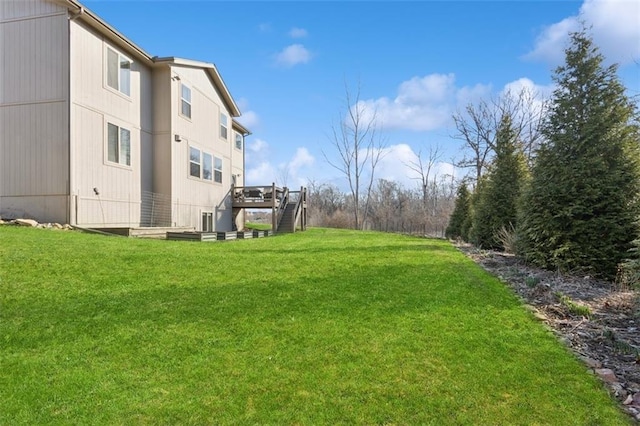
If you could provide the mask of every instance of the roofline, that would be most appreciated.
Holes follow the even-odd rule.
[[[252,134],[252,132],[247,128],[236,120],[234,119],[232,119],[232,127],[239,131],[243,133],[244,136],[247,136]]]
[[[62,3],[69,7],[74,8],[77,14],[76,17],[88,23],[93,27],[108,33],[114,36],[129,48],[149,62],[152,62],[152,56],[121,33],[93,12],[76,0],[53,0],[58,3]]]
[[[215,64],[174,57],[153,57],[152,60],[155,63],[165,63],[182,66],[201,68],[207,71],[213,80],[215,85],[219,87],[224,100],[230,108],[232,117],[239,117],[241,113],[236,103],[231,95]]]
[[[216,67],[215,64],[173,57],[165,57],[161,58],[152,56],[98,16],[76,0],[54,0],[54,2],[64,4],[68,8],[75,9],[76,14],[75,18],[81,19],[99,31],[105,33],[112,35],[143,59],[151,64],[162,63],[167,63],[204,69],[211,77],[214,83],[220,90],[223,99],[229,107],[232,117],[239,117],[241,113]]]

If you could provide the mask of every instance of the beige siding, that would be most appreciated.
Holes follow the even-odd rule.
[[[51,2],[40,0],[0,0],[0,20],[17,20],[32,17],[43,16],[60,13],[66,13],[66,9],[63,7]]]
[[[0,216],[7,217],[27,216],[44,221],[64,222],[68,220],[68,178],[69,174],[68,127],[68,73],[69,44],[67,27],[68,23],[65,9],[44,1],[0,1]]]
[[[125,95],[106,85],[106,52],[109,47],[126,56],[120,49],[81,22],[73,21],[71,25],[71,100],[72,192],[75,202],[74,210],[77,214],[77,223],[86,226],[138,226],[142,223],[141,210],[143,191],[151,191],[153,186],[153,137],[152,84],[151,69],[138,61],[132,62],[130,96]],[[130,132],[131,160],[129,166],[108,162],[107,143],[107,126],[109,122]]]
[[[174,112],[171,89],[172,82],[169,67],[161,67],[153,70],[153,87],[154,95],[153,116],[154,120],[153,151],[154,160],[153,165],[154,169],[153,178],[153,191],[157,193],[171,197],[172,161],[172,150],[174,142],[174,136],[172,133],[172,116]]]
[[[172,81],[171,85],[172,101],[175,111],[173,115],[174,133],[180,135],[182,142],[173,144],[172,153],[172,197],[174,205],[174,220],[178,226],[192,226],[201,231],[201,217],[203,212],[210,212],[214,214],[214,226],[216,231],[230,231],[232,227],[232,209],[229,194],[233,167],[232,158],[233,142],[232,119],[222,100],[205,70],[183,66],[172,66],[172,75],[179,76],[180,80]],[[222,175],[222,183],[193,178],[189,174],[189,150],[191,146],[222,159],[223,164]],[[192,114],[190,119],[182,116],[180,106],[181,83],[191,87],[192,105]],[[220,137],[220,115],[222,111],[228,118],[228,136],[226,140]]]

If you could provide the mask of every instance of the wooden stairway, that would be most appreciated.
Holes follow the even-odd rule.
[[[291,233],[295,232],[296,224],[296,212],[297,202],[289,202],[286,206],[279,224],[277,232],[287,233]]]

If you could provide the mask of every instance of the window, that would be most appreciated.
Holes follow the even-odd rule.
[[[108,161],[111,162],[129,166],[131,165],[131,152],[130,131],[124,128],[119,127],[111,123],[108,123],[107,145],[108,157]]]
[[[220,183],[222,183],[222,159],[217,157],[214,157],[215,162],[214,165],[214,181]]]
[[[220,137],[226,140],[227,139],[228,129],[228,124],[227,120],[228,120],[227,116],[221,112],[220,117]]]
[[[187,86],[185,84],[181,84],[181,114],[188,118],[191,118],[191,89]]]
[[[212,165],[212,155],[207,153],[203,153],[203,172],[202,179],[211,181],[212,179],[212,172],[213,174]]]
[[[216,157],[209,153],[205,152],[193,147],[189,147],[189,176],[209,181],[214,181],[222,184],[222,159]]]
[[[108,86],[128,96],[130,95],[131,73],[131,61],[111,48],[107,48],[107,82]]]
[[[190,176],[200,178],[201,165],[200,150],[196,149],[197,148],[190,147]]]
[[[211,212],[203,212],[202,215],[202,232],[213,232],[213,213]]]
[[[235,135],[235,143],[236,149],[242,150],[243,141],[243,137],[241,134],[237,133]]]

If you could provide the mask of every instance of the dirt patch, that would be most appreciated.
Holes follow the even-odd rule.
[[[458,249],[511,287],[523,300],[537,318],[547,324],[565,345],[571,349],[605,384],[627,413],[640,423],[640,294],[636,291],[620,288],[611,283],[586,276],[581,277],[556,273],[532,267],[513,255],[493,251],[479,250],[470,245],[458,244]]]

